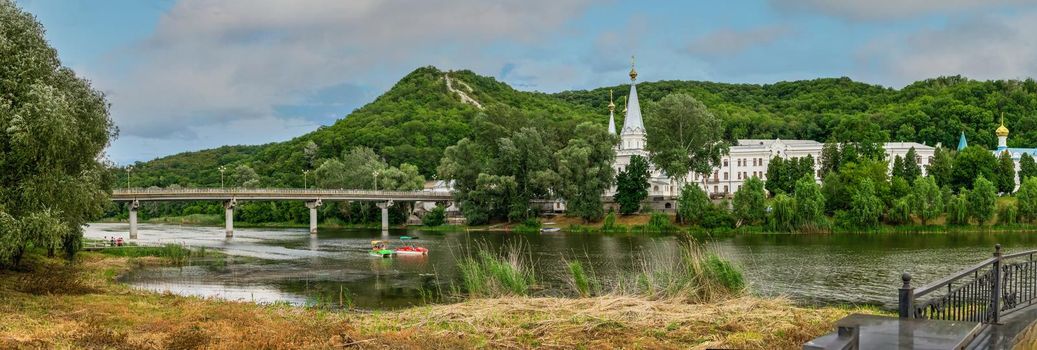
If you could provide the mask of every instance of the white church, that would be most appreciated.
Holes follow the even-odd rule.
[[[815,159],[815,178],[816,176],[823,144],[815,140],[739,139],[736,144],[731,146],[729,154],[723,157],[720,166],[710,175],[703,180],[701,174],[690,174],[686,180],[698,185],[713,198],[729,198],[740,188],[745,181],[752,177],[757,177],[765,181],[768,164],[773,157],[779,156],[785,159],[803,157],[810,155]],[[617,173],[625,168],[630,162],[631,157],[636,155],[649,159],[649,153],[644,149],[648,136],[644,125],[636,87],[637,72],[632,65],[629,75],[631,82],[623,126],[617,132],[614,116],[615,104],[611,100],[608,106],[610,115],[608,129],[611,134],[619,134],[621,141],[616,147],[616,159],[614,166]],[[670,177],[650,164],[650,184],[648,201],[653,209],[672,209],[684,183]],[[905,157],[910,148],[914,148],[918,157],[914,160],[925,172],[925,168],[932,160],[936,148],[913,142],[887,142],[883,146],[891,165],[895,156]],[[616,192],[614,187],[605,194],[611,196]]]

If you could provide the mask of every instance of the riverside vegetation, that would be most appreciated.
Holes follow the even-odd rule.
[[[851,312],[877,312],[873,309],[850,307],[802,307],[780,298],[761,299],[744,293],[745,285],[738,270],[706,247],[687,242],[672,257],[644,257],[642,271],[628,281],[610,284],[607,276],[597,276],[574,257],[567,263],[572,289],[566,296],[536,296],[536,275],[520,244],[496,253],[477,244],[459,264],[464,272],[447,301],[389,312],[339,309],[322,302],[301,308],[278,303],[262,305],[137,291],[113,281],[117,276],[143,264],[175,264],[180,248],[131,248],[118,253],[79,253],[73,265],[32,253],[16,269],[0,272],[0,309],[6,316],[0,323],[0,346],[8,348],[47,347],[191,349],[198,348],[323,348],[358,346],[362,348],[423,348],[432,342],[448,348],[570,348],[574,347],[643,348],[696,348],[731,347],[757,349],[797,348],[802,342],[831,330],[835,321]],[[195,251],[189,256],[212,255]]]

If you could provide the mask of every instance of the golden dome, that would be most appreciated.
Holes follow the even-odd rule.
[[[1005,127],[1004,122],[1004,116],[1002,112],[1001,124],[996,130],[996,135],[999,137],[1007,137],[1009,133],[1009,129]]]
[[[613,92],[614,91],[610,90],[610,102],[608,105],[608,109],[613,112],[616,106],[614,103],[613,98]]]

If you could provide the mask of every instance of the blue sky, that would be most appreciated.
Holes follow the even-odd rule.
[[[405,74],[419,66],[434,65],[443,69],[471,69],[522,89],[552,92],[624,83],[631,55],[636,55],[640,81],[679,79],[758,83],[840,76],[898,88],[918,79],[959,74],[978,79],[1020,79],[1037,76],[1037,4],[1027,0],[761,0],[730,1],[633,1],[533,0],[510,2],[471,0],[409,2],[394,0],[154,0],[15,0],[44,24],[50,41],[66,64],[107,94],[120,135],[107,154],[119,164],[229,144],[257,144],[285,140],[329,124],[377,97]]]

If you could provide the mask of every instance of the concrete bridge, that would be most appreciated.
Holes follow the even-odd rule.
[[[132,188],[113,190],[112,201],[129,203],[130,239],[137,239],[137,211],[141,201],[189,201],[212,200],[223,202],[226,210],[226,237],[233,237],[233,211],[238,201],[255,200],[259,201],[282,200],[293,200],[304,201],[310,210],[310,234],[317,234],[317,209],[325,201],[374,201],[381,208],[382,230],[388,229],[388,208],[396,201],[453,201],[452,193],[442,191],[383,191],[361,190],[303,189],[272,188],[262,189],[231,188],[221,189],[198,188],[157,189]]]

